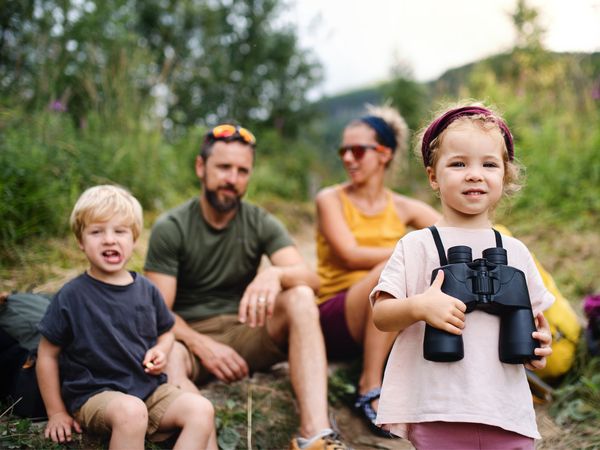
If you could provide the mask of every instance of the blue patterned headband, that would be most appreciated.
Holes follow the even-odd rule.
[[[376,116],[370,115],[359,118],[359,120],[364,123],[370,126],[376,133],[377,137],[381,144],[385,146],[390,148],[394,153],[397,146],[397,142],[393,128],[384,120]]]

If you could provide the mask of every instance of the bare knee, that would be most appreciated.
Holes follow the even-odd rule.
[[[134,396],[124,394],[123,396],[110,402],[107,406],[106,411],[106,419],[112,430],[122,430],[130,434],[141,432],[145,434],[148,423],[148,412],[145,403],[140,399]]]
[[[206,398],[198,394],[186,393],[177,398],[177,403],[173,405],[174,409],[174,416],[173,420],[178,428],[183,428],[187,426],[192,426],[202,428],[213,428],[215,413],[212,403]]]
[[[286,290],[283,294],[284,298],[283,302],[289,321],[302,320],[318,320],[319,316],[318,308],[315,302],[315,296],[313,290],[307,286],[297,286]]]
[[[188,408],[189,412],[186,416],[186,420],[196,423],[196,422],[203,426],[209,423],[211,427],[214,421],[215,413],[212,403],[206,398],[200,395],[190,395],[191,399],[190,399]]]

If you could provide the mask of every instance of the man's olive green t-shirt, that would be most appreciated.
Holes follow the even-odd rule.
[[[278,250],[294,244],[289,234],[279,220],[258,206],[242,202],[235,216],[225,229],[215,229],[206,222],[201,212],[198,198],[194,198],[162,215],[153,226],[149,243],[144,270],[177,276],[177,288],[173,311],[186,320],[198,320],[221,314],[237,313],[240,300],[246,288],[256,275],[262,255],[270,256]]]

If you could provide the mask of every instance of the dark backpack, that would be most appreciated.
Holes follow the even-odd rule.
[[[0,307],[0,397],[9,399],[9,406],[14,404],[13,413],[23,417],[45,417],[46,413],[37,382],[35,370],[35,364],[40,336],[37,326],[44,315],[50,302],[49,296],[30,293],[16,293],[10,295]]]

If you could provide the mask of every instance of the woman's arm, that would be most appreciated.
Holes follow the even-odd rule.
[[[401,195],[395,194],[394,198],[395,206],[400,217],[407,225],[415,229],[421,229],[433,225],[441,218],[441,214],[431,206],[422,201]]]

